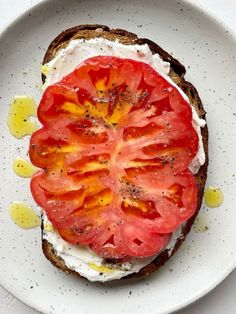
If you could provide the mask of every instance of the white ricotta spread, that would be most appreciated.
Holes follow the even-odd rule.
[[[141,269],[150,263],[156,258],[158,254],[154,256],[146,258],[134,258],[129,262],[123,263],[119,265],[113,264],[104,263],[103,258],[98,256],[87,246],[73,245],[63,240],[59,234],[50,227],[51,231],[46,231],[49,224],[51,224],[48,220],[45,213],[44,216],[44,229],[43,238],[47,240],[53,247],[57,253],[57,255],[63,259],[67,267],[77,272],[82,276],[86,278],[91,281],[99,281],[103,282],[110,281],[115,279],[119,279],[133,273],[137,273]],[[182,227],[174,232],[168,244],[165,249],[167,249],[169,255],[170,255],[175,246],[176,241],[181,237],[182,233]]]
[[[122,44],[117,41],[112,42],[103,38],[93,38],[95,39],[85,40],[81,39],[71,40],[67,47],[61,49],[55,57],[50,62],[43,66],[42,72],[47,77],[43,89],[60,80],[66,75],[73,71],[79,64],[88,58],[100,55],[121,57],[143,62],[148,64],[163,76],[169,82],[176,87],[183,97],[189,104],[189,100],[185,93],[172,81],[168,75],[170,70],[170,64],[162,60],[158,54],[153,55],[148,45],[126,45]],[[104,265],[102,258],[98,256],[86,246],[75,246],[63,240],[58,233],[52,230],[47,232],[45,228],[43,237],[49,241],[53,246],[58,254],[69,268],[78,272],[84,277],[91,281],[101,281],[103,282],[115,279],[119,279],[130,274],[137,272],[155,259],[157,255],[149,258],[138,258],[134,259],[130,262],[115,266],[110,265]],[[199,147],[198,152],[188,168],[195,174],[196,174],[205,161],[205,156],[201,133],[201,127],[205,127],[206,121],[199,118],[195,110],[191,105],[193,116],[193,125],[199,137]],[[180,238],[182,233],[182,227],[172,235],[173,236],[165,249],[169,249],[169,255],[173,249],[178,238]]]
[[[162,60],[158,54],[153,55],[148,45],[126,45],[122,44],[117,41],[112,42],[103,38],[96,38],[88,40],[79,39],[75,40],[71,40],[67,46],[59,51],[55,58],[50,61],[46,66],[46,86],[47,86],[60,80],[66,75],[73,71],[80,63],[87,59],[91,57],[98,56],[112,56],[132,59],[137,61],[144,62],[148,64],[159,72],[163,73],[164,75],[168,75],[170,68],[170,64]]]

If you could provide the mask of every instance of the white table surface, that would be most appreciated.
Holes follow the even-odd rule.
[[[230,276],[209,294],[194,304],[185,309],[180,311],[179,313],[184,314],[220,314],[224,313],[229,314],[236,314],[236,269]],[[227,24],[231,29],[235,29],[236,33],[236,0],[191,0],[210,11]],[[43,0],[0,0],[0,29],[5,26],[15,17],[31,5]],[[40,313],[23,304],[12,296],[0,286],[0,314],[35,314]]]

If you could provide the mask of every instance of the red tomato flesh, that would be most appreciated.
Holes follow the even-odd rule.
[[[35,200],[45,211],[49,219],[64,239],[73,244],[89,245],[98,255],[107,258],[147,257],[156,254],[164,248],[174,231],[195,213],[197,202],[197,190],[194,176],[187,168],[198,151],[198,136],[192,125],[192,114],[190,106],[175,87],[147,64],[128,59],[98,56],[86,60],[71,73],[58,82],[49,86],[44,92],[38,108],[38,117],[43,126],[31,136],[29,152],[32,164],[43,169],[31,178],[31,191]]]

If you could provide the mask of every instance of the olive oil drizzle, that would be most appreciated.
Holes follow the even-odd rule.
[[[28,161],[20,157],[19,157],[15,159],[13,163],[13,169],[16,175],[23,178],[29,178],[33,176],[37,171],[38,169],[35,167]]]
[[[31,121],[31,117],[37,117],[37,107],[35,102],[33,98],[29,96],[15,96],[10,106],[8,115],[7,122],[8,127],[11,134],[18,139],[20,139],[26,136],[26,135],[30,135],[38,128],[36,123],[35,121]]]
[[[14,223],[21,228],[25,229],[29,229],[37,227],[41,225],[41,221],[39,217],[32,208],[28,207],[26,204],[19,202],[12,202],[9,208],[9,214]]]
[[[224,196],[222,191],[220,188],[212,186],[209,186],[205,191],[204,195],[205,205],[212,208],[221,206],[224,201]]]

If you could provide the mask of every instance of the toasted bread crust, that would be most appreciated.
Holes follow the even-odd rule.
[[[44,58],[43,64],[47,63],[54,58],[57,53],[61,48],[66,46],[70,40],[80,38],[85,39],[89,39],[98,37],[102,37],[112,41],[119,40],[119,42],[130,45],[135,44],[147,44],[152,52],[153,54],[158,53],[164,61],[168,61],[171,65],[170,74],[171,79],[180,87],[189,98],[192,105],[194,107],[200,118],[205,119],[205,112],[201,100],[195,87],[189,82],[185,81],[184,76],[186,71],[184,66],[176,59],[151,40],[143,38],[138,38],[136,34],[131,33],[121,29],[111,29],[105,25],[81,25],[65,30],[54,39],[49,46]],[[137,277],[147,275],[157,270],[161,266],[175,253],[182,243],[189,232],[194,221],[201,207],[205,183],[207,178],[208,156],[208,130],[206,125],[201,131],[206,159],[205,164],[200,168],[198,173],[195,176],[198,191],[197,200],[197,208],[195,214],[186,223],[182,229],[182,235],[179,237],[170,255],[167,249],[157,256],[155,260],[138,272],[124,277],[124,279]],[[79,273],[67,267],[64,262],[56,253],[52,245],[47,240],[43,238],[43,222],[42,225],[42,249],[47,259],[55,266],[65,272],[74,274],[80,277]],[[44,83],[45,78],[42,74],[42,79]]]

